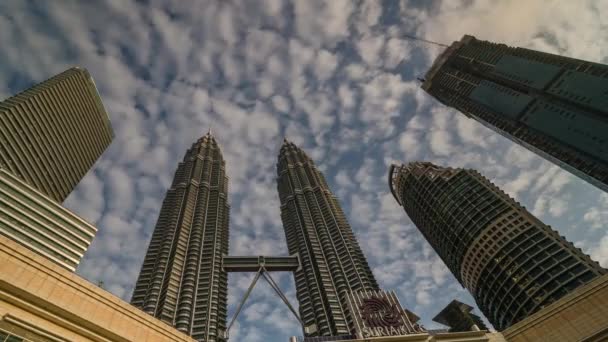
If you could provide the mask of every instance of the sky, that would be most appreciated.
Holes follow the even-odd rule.
[[[129,301],[166,189],[185,150],[211,127],[225,157],[230,184],[230,255],[287,255],[275,179],[277,155],[284,135],[301,147],[316,161],[339,200],[382,288],[396,290],[403,305],[420,316],[426,328],[439,328],[431,319],[454,298],[475,305],[469,294],[459,285],[390,194],[387,178],[389,164],[423,159],[444,166],[475,168],[604,266],[608,267],[608,195],[459,113],[436,102],[419,88],[416,78],[424,75],[441,48],[408,40],[403,35],[415,35],[447,44],[469,34],[485,39],[608,64],[608,26],[606,1],[505,1],[475,0],[418,1],[266,0],[228,1],[129,1],[42,1],[0,0],[0,98],[5,98],[75,65],[87,68],[94,78],[114,128],[115,140],[64,204],[100,229],[76,273]],[[269,286],[260,281],[231,331],[232,341],[287,341],[289,336],[302,334],[298,324]],[[229,275],[229,319],[250,281],[252,274]],[[294,304],[295,292],[291,273],[272,274]]]

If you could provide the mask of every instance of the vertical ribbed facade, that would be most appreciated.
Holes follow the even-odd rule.
[[[604,190],[608,192],[608,66],[522,48],[516,48],[477,39],[471,36],[464,36],[461,41],[455,42],[438,57],[426,75],[422,88],[439,101],[458,110],[512,140]]]
[[[85,69],[72,68],[0,103],[0,166],[22,179],[41,192],[59,202],[63,202],[80,180],[88,171],[112,141],[113,133],[108,117],[91,76]]]
[[[228,185],[224,161],[219,147],[212,134],[208,134],[192,145],[178,166],[172,183],[163,202],[158,220],[133,293],[131,303],[137,307],[201,341],[224,341],[224,332],[226,328],[227,300],[227,274],[221,268],[222,255],[228,254],[228,243],[229,207],[227,199]]]
[[[389,184],[395,198],[461,284],[471,292],[478,306],[496,329],[502,330],[521,320],[606,272],[579,249],[539,220],[475,170],[445,168],[424,162],[414,162],[400,166],[392,166],[389,173]]]
[[[300,315],[305,325],[305,334],[309,336],[334,336],[351,334],[353,321],[347,315],[347,293],[365,290],[380,290],[356,239],[336,198],[330,190],[322,174],[305,152],[289,141],[284,140],[277,162],[278,190],[281,206],[281,216],[290,254],[299,254],[302,267],[294,273]]]

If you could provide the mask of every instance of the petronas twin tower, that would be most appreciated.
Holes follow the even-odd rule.
[[[305,326],[317,326],[317,335],[326,336],[350,335],[351,329],[348,324],[347,309],[345,294],[354,291],[380,290],[357,241],[335,196],[331,193],[323,175],[315,166],[313,161],[299,148],[291,142],[285,140],[281,148],[277,165],[278,189],[281,205],[281,216],[286,236],[289,253],[299,255],[302,267],[295,273],[296,290],[300,308],[300,313]]]
[[[221,260],[228,254],[229,226],[228,180],[222,154],[213,136],[209,133],[192,145],[178,167],[172,184],[166,195],[132,298],[132,304],[201,341],[225,341],[227,337],[226,329],[227,307],[227,274]],[[359,245],[336,198],[329,189],[324,177],[304,151],[285,139],[278,158],[277,169],[281,215],[290,254],[298,257],[300,267],[294,271],[300,319],[306,334],[310,336],[352,336],[357,320],[352,306],[355,301],[364,302],[373,294],[382,294]],[[404,329],[415,331],[420,328],[406,316],[393,294],[389,308],[400,308],[395,318],[403,321]]]
[[[227,301],[227,274],[221,268],[222,256],[228,254],[228,241],[229,207],[227,199],[228,185],[224,161],[219,146],[211,134],[207,134],[191,146],[178,166],[172,183],[165,197],[133,294],[131,303],[137,307],[201,341],[219,341],[223,331],[226,327]]]

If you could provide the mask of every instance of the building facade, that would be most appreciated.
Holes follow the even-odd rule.
[[[350,335],[354,329],[352,319],[348,317],[348,293],[360,291],[378,291],[379,287],[356,239],[336,198],[329,188],[323,175],[302,149],[285,139],[280,151],[277,164],[278,190],[281,206],[281,215],[290,254],[299,256],[302,267],[294,273],[300,315],[305,327],[306,336],[333,336]]]
[[[91,76],[85,69],[72,68],[0,103],[0,167],[7,170],[55,201],[62,202],[70,193],[112,141],[113,133],[108,116]]]
[[[423,162],[415,162],[405,165],[390,167],[389,184],[395,198],[461,284],[470,291],[480,309],[497,330],[502,330],[524,319],[599,276],[606,274],[605,270],[548,226],[544,224],[479,173],[473,170],[446,168]]]
[[[21,179],[0,167],[0,235],[13,239],[33,251],[42,255],[70,271],[74,271],[88,248],[97,231],[96,228],[55,201],[26,183]]]
[[[445,105],[453,107],[499,133],[604,190],[608,192],[608,66],[522,48],[515,48],[482,40],[466,35],[460,41],[455,42],[438,57],[426,75],[422,88]]]
[[[228,254],[228,243],[229,207],[227,198],[228,186],[224,160],[219,147],[214,137],[209,133],[192,145],[178,166],[172,184],[165,197],[133,294],[131,303],[135,306],[184,332],[199,341],[223,341],[226,327],[227,301],[227,273],[221,268],[222,256]]]
[[[584,285],[579,287],[572,292],[523,320],[503,331],[504,337],[510,342],[526,342],[530,341],[541,342],[567,341],[602,342],[608,341],[608,273]]]
[[[195,342],[191,337],[135,308],[128,303],[49,260],[13,240],[0,235],[0,341],[57,342],[77,341],[82,342],[127,342],[131,341],[146,342]]]

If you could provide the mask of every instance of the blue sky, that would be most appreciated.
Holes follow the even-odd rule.
[[[114,128],[116,139],[64,204],[100,228],[77,273],[93,282],[103,281],[106,289],[128,301],[156,220],[164,193],[186,148],[212,126],[223,151],[230,180],[231,226],[230,254],[251,255],[278,255],[287,253],[280,217],[275,180],[277,151],[284,135],[305,149],[324,172],[332,190],[337,194],[382,288],[396,290],[404,306],[417,313],[427,327],[438,327],[430,319],[455,297],[470,304],[474,303],[437,257],[390,194],[387,182],[388,164],[422,159],[446,166],[476,168],[540,218],[608,267],[608,195],[456,112],[442,106],[420,90],[415,78],[423,75],[440,49],[403,39],[403,34],[414,34],[449,44],[464,34],[608,64],[608,30],[599,13],[608,13],[608,2],[587,1],[361,1],[279,0],[253,1],[36,1],[4,0],[0,2],[0,38],[3,46],[0,61],[0,95],[1,99],[75,65],[88,68],[95,79]],[[286,341],[290,335],[301,335],[295,320],[267,285],[260,282],[231,333],[235,341]],[[229,293],[230,313],[249,284],[250,275],[231,275]],[[291,274],[274,275],[294,303],[295,293]]]

